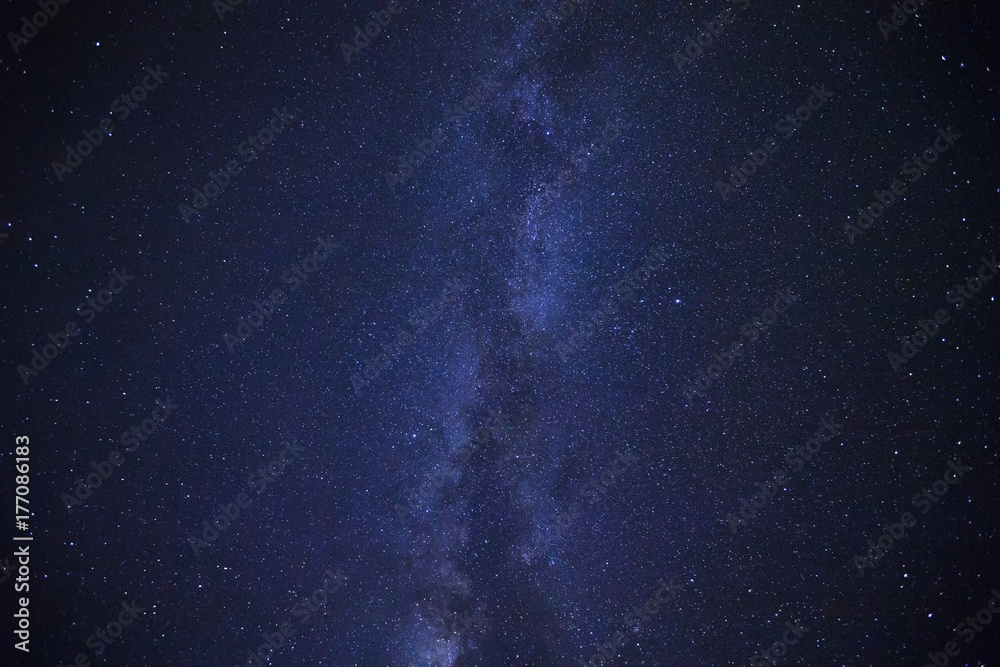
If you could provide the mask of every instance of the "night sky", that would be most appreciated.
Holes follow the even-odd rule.
[[[999,7],[996,2],[808,3],[545,0],[322,3],[11,1],[0,10],[0,345],[3,362],[0,464],[4,512],[1,665],[337,665],[1000,665],[1000,318]],[[16,649],[19,597],[29,597],[29,652]],[[31,518],[15,524],[15,486],[26,486]],[[17,593],[17,555],[30,544],[30,572]]]

